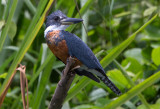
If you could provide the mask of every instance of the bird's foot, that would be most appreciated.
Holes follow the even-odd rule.
[[[75,75],[75,72],[74,71],[70,71],[69,73],[68,71],[68,75],[73,76]]]
[[[74,63],[74,58],[71,56],[67,58],[67,63],[72,62],[70,63]]]

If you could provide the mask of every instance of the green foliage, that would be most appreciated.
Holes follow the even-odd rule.
[[[16,24],[13,22],[11,22],[8,32],[8,35],[12,41],[13,39],[14,38],[16,34],[17,28]]]
[[[8,73],[4,73],[0,75],[0,78],[6,78],[7,74]]]
[[[152,59],[153,61],[157,66],[160,65],[160,60],[159,62],[160,58],[160,47],[156,48],[154,48],[152,52]]]
[[[4,28],[5,23],[4,19],[3,21],[2,19],[0,22],[0,30],[1,30],[3,26]]]
[[[84,36],[80,24],[70,26],[67,30],[86,40],[88,45],[96,55],[107,74],[107,75],[124,94],[120,96],[116,96],[107,86],[102,83],[97,83],[86,77],[76,76],[72,84],[64,103],[65,105],[62,109],[115,109],[158,109],[160,105],[159,93],[160,89],[160,81],[159,83],[160,74],[159,70],[160,66],[160,21],[158,17],[158,1],[152,0],[136,0],[133,2],[126,0],[118,1],[120,0],[87,0],[83,7],[79,7],[80,11],[81,15],[87,14],[88,18],[87,22],[83,22],[89,26],[86,26],[88,32],[88,36]],[[26,65],[26,72],[29,85],[29,107],[35,109],[44,109],[48,107],[50,101],[60,77],[62,71],[65,65],[55,58],[55,57],[50,51],[45,43],[44,34],[45,26],[43,25],[46,11],[47,11],[53,0],[9,0],[5,3],[0,0],[0,77],[0,95],[1,95],[13,73],[19,63]],[[19,74],[17,73],[14,78],[1,108],[5,109],[9,108],[14,109],[19,109],[23,108],[20,91]],[[60,10],[64,12],[69,17],[73,17],[80,18],[79,14],[75,5],[74,1],[57,0],[52,6],[51,11]],[[80,6],[80,0],[77,0],[78,6]]]
[[[118,87],[119,85],[119,89],[121,86],[121,89],[126,88],[130,88],[130,86],[128,82],[124,76],[121,72],[122,71],[120,71],[116,69],[114,70],[110,70],[107,74],[110,78],[113,82],[114,80],[114,82]],[[118,76],[117,77],[117,75],[118,75]]]

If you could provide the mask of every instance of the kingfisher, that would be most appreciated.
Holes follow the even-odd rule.
[[[121,95],[121,92],[107,76],[99,61],[94,54],[90,48],[77,36],[65,30],[68,27],[72,24],[75,24],[83,21],[82,19],[72,18],[70,18],[68,17],[59,10],[57,10],[49,15],[46,19],[46,28],[44,32],[44,36],[46,40],[48,46],[54,55],[65,64],[67,63],[67,59],[70,57],[74,58],[75,62],[72,68],[76,73],[77,74],[81,76],[83,75],[99,83],[101,81],[100,80],[110,88],[115,94],[120,95]]]

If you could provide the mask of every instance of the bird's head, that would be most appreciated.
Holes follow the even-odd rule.
[[[49,26],[51,28],[52,26],[52,29],[57,30],[65,30],[69,25],[81,22],[82,21],[84,21],[82,19],[72,18],[70,18],[68,17],[59,10],[57,11],[56,11],[52,13],[47,17],[46,22],[46,30]]]

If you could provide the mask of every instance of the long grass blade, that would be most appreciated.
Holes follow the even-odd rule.
[[[2,33],[0,39],[0,51],[1,51],[6,37],[10,26],[11,22],[12,19],[17,5],[18,1],[19,0],[14,0],[14,1],[11,7],[10,12],[10,13],[6,22],[6,24],[3,30],[2,29]]]
[[[106,67],[110,62],[111,64],[111,60],[112,62],[114,58],[115,59],[127,46],[128,48],[128,46],[135,38],[138,32],[139,33],[141,31],[154,20],[157,16],[157,14],[154,16],[147,22],[142,26],[135,32],[130,36],[129,37],[129,38],[124,41],[118,46],[113,49],[110,53],[101,60],[101,63],[102,67]]]
[[[126,101],[132,98],[141,92],[145,89],[153,84],[158,80],[159,80],[160,76],[160,71],[151,76],[141,83],[134,87],[126,93],[115,100],[111,102],[111,103],[104,107],[104,109],[114,109],[119,106],[121,105]]]
[[[2,13],[3,15],[2,10],[2,0],[0,0],[0,20],[2,20]]]
[[[39,109],[40,105],[45,102],[42,102],[43,95],[46,93],[44,93],[46,90],[46,86],[49,80],[49,79],[52,69],[53,64],[56,58],[55,57],[51,59],[50,58],[49,62],[44,70],[44,73],[43,71],[39,84],[38,82],[38,86],[35,94],[34,97],[33,109]]]
[[[7,7],[6,5],[3,17],[4,20],[7,20],[7,18],[9,11],[10,5],[12,1],[10,0],[7,1]]]
[[[29,87],[31,87],[31,86],[35,80],[36,80],[40,73],[45,67],[52,58],[54,58],[53,54],[50,52],[46,59],[43,63],[38,69],[36,73],[34,74],[29,83]]]
[[[33,14],[37,13],[36,12],[36,9],[33,5],[30,0],[24,0],[25,3],[28,7],[32,13]]]
[[[7,84],[11,77],[14,72],[13,68],[14,69],[15,69],[18,63],[19,64],[20,62],[23,58],[25,54],[29,48],[36,36],[39,30],[43,24],[43,23],[45,19],[46,14],[48,10],[52,4],[54,0],[50,0],[46,8],[45,9],[45,10],[43,14],[38,22],[34,28],[29,34],[27,38],[24,39],[26,39],[22,44],[13,62],[12,63],[8,72],[8,74],[3,84],[0,89],[0,95],[1,95],[7,85]]]
[[[129,76],[122,66],[115,60],[112,61],[116,64],[116,65],[121,71],[124,76],[127,80],[129,84],[133,87],[135,86],[135,84]],[[146,109],[150,109],[149,105],[145,99],[144,98],[142,94],[140,93],[139,92],[138,96],[142,102],[146,107]]]

